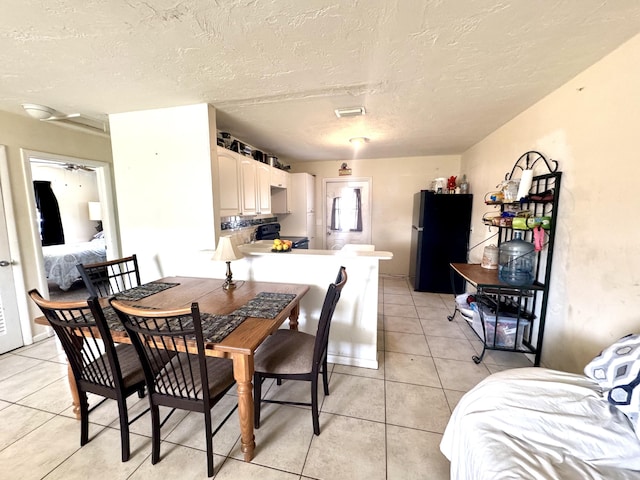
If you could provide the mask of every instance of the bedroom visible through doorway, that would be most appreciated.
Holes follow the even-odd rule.
[[[31,197],[29,201],[31,205],[34,245],[41,255],[39,265],[41,280],[40,291],[48,291],[51,299],[70,301],[86,298],[86,291],[75,266],[79,263],[93,263],[117,256],[117,249],[114,240],[118,236],[112,231],[114,227],[110,176],[110,165],[105,163],[38,152],[25,152],[24,157],[30,175]],[[61,231],[60,239],[45,241],[42,235],[44,208],[50,207],[57,202]],[[36,199],[36,184],[46,183],[50,188],[52,196],[46,198],[47,207],[43,205],[41,199]]]

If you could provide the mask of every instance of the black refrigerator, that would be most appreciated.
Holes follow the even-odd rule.
[[[462,263],[467,261],[468,246],[471,220],[472,194],[437,194],[432,191],[422,190],[414,195],[410,258],[410,279],[416,291],[443,293],[453,293],[449,264],[453,262]],[[464,292],[464,280],[458,276],[454,276],[455,293]]]

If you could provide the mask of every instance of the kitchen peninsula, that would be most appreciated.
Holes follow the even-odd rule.
[[[382,251],[362,251],[352,248],[337,250],[296,249],[283,253],[271,252],[272,241],[260,241],[239,246],[245,257],[231,263],[234,281],[242,288],[242,281],[247,280],[305,284],[310,286],[310,290],[303,298],[300,304],[299,330],[312,334],[316,332],[317,322],[328,285],[334,281],[340,266],[346,266],[348,279],[333,317],[328,348],[328,361],[337,364],[377,369],[378,291],[379,261],[393,259],[393,253]],[[168,251],[158,257],[163,275],[185,275],[203,277],[224,278],[226,267],[225,262],[212,261],[213,250],[204,250],[187,257],[183,254],[178,257]]]

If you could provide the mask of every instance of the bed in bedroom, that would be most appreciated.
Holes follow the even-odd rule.
[[[87,264],[106,261],[106,251],[104,238],[94,238],[92,241],[73,244],[68,244],[48,246],[43,247],[44,265],[47,279],[54,282],[63,290],[68,290],[73,283],[81,279],[80,275],[76,267],[77,264]]]
[[[640,379],[640,337],[636,335],[624,338],[604,351],[585,368],[586,376],[535,367],[509,370],[491,375],[463,396],[453,412],[440,445],[441,451],[451,462],[451,480],[537,479],[541,480],[604,479],[609,480],[640,479],[640,441],[636,433],[639,407],[637,387]]]

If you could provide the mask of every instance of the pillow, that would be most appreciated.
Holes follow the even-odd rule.
[[[584,370],[585,375],[597,382],[603,390],[609,402],[623,412],[630,420],[636,432],[640,435],[640,335],[631,334],[624,337],[605,349],[586,366]]]

